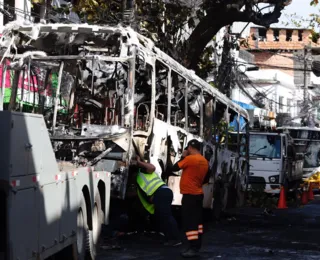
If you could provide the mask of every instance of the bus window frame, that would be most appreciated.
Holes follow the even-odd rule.
[[[188,113],[188,105],[187,100],[188,90],[188,86],[189,80],[188,80],[183,76],[175,70],[173,69],[168,65],[165,65],[169,68],[170,72],[170,81],[168,85],[168,87],[170,86],[170,100],[169,100],[168,101],[168,114],[170,110],[170,117],[169,114],[168,115],[168,118],[170,118],[168,123],[171,125],[172,125],[171,120],[171,103],[172,95],[171,97],[172,83],[172,73],[175,73],[183,79],[184,79],[184,89],[181,90],[184,90],[185,108],[185,114],[184,112],[185,119],[185,123],[184,130],[188,133],[189,133],[188,128],[188,117],[187,119]],[[168,93],[168,99],[169,99],[169,98],[169,92]],[[178,127],[175,125],[174,125],[174,126]],[[163,63],[162,61],[161,63]],[[169,91],[169,87],[168,90]],[[169,107],[170,105],[170,108]]]
[[[188,81],[188,85],[186,86],[185,103],[185,109],[186,127],[186,131],[191,134],[188,127],[189,123],[188,112],[189,109],[188,98],[189,91],[187,90],[191,87],[197,88],[200,90],[200,94],[199,111],[199,118],[200,116],[199,125],[199,129],[198,134],[193,134],[193,135],[201,137],[203,136],[203,115],[204,117],[203,110],[203,88],[198,86],[198,85],[190,81]],[[201,121],[202,123],[202,133],[201,130]]]
[[[208,141],[212,138],[213,134],[212,125],[213,127],[213,116],[214,112],[213,108],[214,102],[214,96],[210,93],[202,90],[202,96],[203,94],[202,100],[204,100],[206,102],[202,104],[203,113],[203,117],[202,126],[203,126],[201,138],[202,138],[207,141]],[[205,126],[205,122],[209,122],[209,126],[207,123],[205,128]],[[206,101],[206,97],[207,95],[209,99],[207,100]],[[206,132],[207,128],[209,132]],[[205,109],[204,107],[205,105]]]

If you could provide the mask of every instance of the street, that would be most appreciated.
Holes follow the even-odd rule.
[[[303,207],[280,210],[273,211],[273,214],[264,214],[262,208],[245,208],[236,210],[230,217],[224,219],[219,223],[207,223],[205,226],[205,232],[202,251],[200,259],[235,259],[239,260],[246,259],[320,259],[320,200],[316,195],[316,200]],[[113,241],[104,242],[98,260],[119,259],[150,259],[154,260],[167,259],[182,259],[179,253],[185,247],[171,248],[166,248],[161,245],[159,236],[150,234],[148,235],[135,235],[125,236],[117,242]],[[114,242],[120,247],[111,249],[112,244],[115,245]]]

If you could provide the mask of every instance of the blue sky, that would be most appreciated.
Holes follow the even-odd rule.
[[[284,13],[293,14],[293,13],[297,13],[297,15],[307,17],[305,16],[309,16],[310,13],[314,13],[319,12],[319,7],[316,7],[310,6],[310,0],[293,0],[291,4],[287,7],[285,9]]]
[[[300,17],[308,18],[311,13],[316,13],[320,14],[319,8],[320,10],[320,5],[317,7],[310,6],[310,0],[293,0],[291,4],[292,5],[287,6],[283,12],[282,11],[283,14],[281,18],[281,21],[286,22],[288,22],[288,20],[287,16],[295,14]]]

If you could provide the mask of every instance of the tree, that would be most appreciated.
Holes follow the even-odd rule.
[[[227,25],[231,25],[234,21],[250,22],[267,27],[271,24],[277,22],[284,7],[290,4],[292,0],[230,0],[220,1],[222,0],[186,1],[175,0],[167,1],[165,5],[162,1],[154,1],[150,4],[152,12],[144,3],[147,1],[137,0],[138,12],[138,18],[147,21],[145,27],[149,32],[158,35],[158,44],[162,43],[161,48],[189,68],[194,70],[199,74],[203,61],[202,58],[207,56],[205,54],[213,49],[206,49],[207,45],[221,28]],[[271,5],[275,8],[269,13],[263,13],[263,10],[257,5],[260,3]],[[188,35],[190,37],[180,37]],[[207,68],[203,65],[202,69]],[[211,66],[213,64],[206,64]]]
[[[220,29],[237,21],[246,22],[250,22],[267,27],[271,24],[277,22],[284,7],[290,4],[293,0],[190,0],[186,1],[180,0],[156,0],[150,1],[144,0],[128,1],[120,0],[77,0],[72,2],[74,3],[74,11],[76,11],[84,22],[95,23],[115,23],[123,21],[123,15],[119,15],[131,6],[135,7],[135,19],[138,24],[138,29],[141,33],[145,34],[156,42],[157,46],[187,67],[194,70],[201,75],[202,71],[212,67],[213,65],[209,54],[212,53],[212,46],[207,49],[207,44],[211,41]],[[264,13],[265,8],[261,8],[260,4],[265,4],[274,8],[271,12]]]

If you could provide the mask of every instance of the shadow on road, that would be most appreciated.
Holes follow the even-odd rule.
[[[320,201],[315,201],[301,208],[282,210],[275,210],[273,215],[267,215],[263,213],[263,209],[244,208],[232,213],[233,217],[224,219],[219,223],[208,223],[205,227],[204,245],[201,254],[201,259],[291,259],[319,259],[320,242],[318,238],[320,231]],[[184,248],[166,248],[160,244],[160,236],[153,234],[147,235],[134,235],[122,237],[117,243],[122,247],[112,250],[103,250],[98,260],[117,259],[180,259],[179,253]]]

